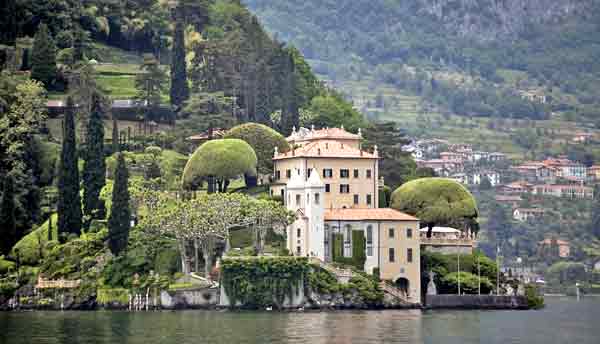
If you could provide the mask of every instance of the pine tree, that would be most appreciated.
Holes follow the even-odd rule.
[[[0,254],[8,255],[10,251],[17,240],[16,211],[14,183],[12,177],[9,175],[4,178],[2,197],[0,203]]]
[[[116,153],[120,151],[120,142],[119,135],[118,122],[116,118],[113,113],[112,140],[112,154]]]
[[[56,54],[56,47],[53,40],[50,35],[48,28],[45,24],[41,24],[35,34],[31,61],[32,69],[31,76],[32,78],[41,82],[47,87],[51,86],[57,75]]]
[[[283,95],[284,101],[284,105],[282,113],[281,128],[284,134],[291,134],[293,127],[299,128],[299,110],[297,93],[296,88],[296,83],[295,66],[292,54],[285,53],[283,55],[285,60],[284,63],[284,88],[285,90]]]
[[[175,27],[173,40],[173,44],[171,68],[171,81],[170,96],[171,104],[179,109],[189,97],[189,90],[187,78],[187,72],[185,48],[183,16],[181,12],[181,8],[177,8],[175,16]]]
[[[100,97],[97,94],[93,96],[92,108],[87,129],[87,141],[83,173],[83,203],[84,213],[88,221],[95,219],[103,218],[104,214],[104,205],[99,196],[101,191],[105,184],[105,177],[106,169],[104,153],[104,134],[103,111]]]
[[[81,233],[82,219],[81,201],[79,191],[79,186],[80,182],[79,177],[74,118],[74,105],[71,98],[67,98],[67,107],[64,118],[63,131],[63,139],[60,163],[58,173],[58,188],[59,192],[57,205],[58,219],[58,232],[63,238],[70,233],[79,235]]]
[[[109,233],[109,248],[114,255],[117,255],[126,249],[128,241],[131,215],[129,205],[128,176],[128,172],[123,153],[118,154],[112,197],[111,213],[108,221]]]

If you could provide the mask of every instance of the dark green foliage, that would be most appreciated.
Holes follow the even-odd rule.
[[[308,282],[312,290],[320,294],[330,294],[339,292],[344,290],[342,285],[338,283],[337,278],[330,272],[324,269],[319,266],[313,266],[308,276]]]
[[[456,272],[450,273],[445,276],[441,279],[442,285],[439,291],[448,294],[458,294],[459,275],[460,277],[460,288],[461,294],[478,294],[479,290],[479,281],[481,284],[481,294],[489,294],[494,288],[494,286],[487,277],[481,277],[480,281],[477,275],[467,272],[461,271],[460,274]]]
[[[333,233],[332,236],[332,261],[337,262],[344,258],[343,255],[343,234],[339,233]]]
[[[352,255],[353,265],[360,271],[364,271],[364,266],[366,259],[366,240],[363,231],[352,231]]]
[[[56,56],[56,48],[53,40],[49,32],[48,28],[45,24],[41,24],[34,38],[34,42],[31,62],[32,66],[31,77],[36,80],[41,81],[46,87],[50,87],[53,83],[57,75]]]
[[[539,291],[535,285],[534,285],[529,284],[525,286],[525,296],[526,296],[529,308],[534,309],[540,309],[544,307],[544,299],[543,295],[540,295]]]
[[[187,78],[187,71],[185,51],[183,13],[181,13],[183,9],[182,7],[178,7],[175,11],[175,29],[173,35],[173,42],[171,68],[171,79],[170,98],[171,104],[178,108],[180,108],[189,96],[189,88]]]
[[[489,190],[493,188],[492,184],[490,180],[487,176],[483,176],[481,183],[479,187],[482,190]]]
[[[97,94],[94,98],[87,128],[86,142],[82,181],[83,181],[83,205],[84,213],[88,221],[103,218],[105,211],[103,202],[99,198],[100,192],[105,184],[106,166],[104,152],[104,134],[103,111],[99,96]]]
[[[108,242],[109,248],[113,254],[118,255],[127,248],[131,218],[131,214],[129,205],[130,197],[128,187],[128,171],[123,153],[118,153],[117,166],[115,174],[115,179],[113,188],[110,217],[108,221],[109,235]]]
[[[160,67],[159,63],[154,56],[150,54],[145,54],[143,63],[140,68],[143,72],[137,75],[135,81],[135,85],[137,92],[135,99],[142,112],[144,120],[148,120],[152,110],[160,107],[162,94],[166,91],[167,85],[167,75]]]
[[[59,191],[57,208],[58,216],[58,232],[62,239],[69,234],[74,234],[78,235],[81,233],[82,219],[81,201],[79,191],[80,185],[76,144],[73,101],[69,97],[67,100],[67,109],[65,113],[63,125],[63,140],[61,154],[61,158],[58,170],[58,187]]]
[[[9,45],[13,45],[16,41],[18,32],[17,19],[16,12],[17,14],[17,2],[14,0],[2,0],[0,3],[0,44]]]
[[[421,280],[422,290],[427,290],[427,284],[429,281],[429,272],[435,272],[435,282],[439,293],[457,293],[457,282],[458,258],[456,254],[445,254],[429,252],[422,252],[421,257]],[[482,293],[488,293],[495,286],[497,277],[497,270],[496,263],[484,255],[478,252],[471,254],[460,254],[460,260],[461,282],[461,291],[467,293],[477,293],[477,288],[478,274],[480,271],[482,278]],[[463,289],[463,277],[465,281],[469,280],[470,285]],[[473,278],[475,278],[475,284],[473,290]]]
[[[112,129],[112,153],[114,154],[120,151],[120,138],[118,126],[118,122],[115,116],[113,114]]]
[[[242,308],[263,308],[271,306],[281,308],[286,297],[291,297],[298,292],[306,278],[309,270],[308,258],[285,257],[269,258],[260,257],[258,258],[230,259],[223,259],[221,266],[221,282],[230,301],[231,307],[238,307],[238,302]]]
[[[384,186],[382,190],[380,190],[378,195],[379,199],[379,208],[388,208],[390,205],[392,191],[390,187],[386,185],[387,186]]]
[[[384,297],[384,292],[380,288],[378,282],[373,279],[362,274],[355,274],[350,280],[348,284],[348,288],[357,290],[359,294],[367,306],[373,307],[380,306],[383,301]]]
[[[17,232],[15,211],[16,211],[14,188],[12,176],[9,175],[4,177],[2,195],[0,199],[0,240],[1,244],[0,249],[0,255],[8,255],[12,247],[17,241]]]

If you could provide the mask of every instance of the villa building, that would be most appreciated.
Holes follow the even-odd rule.
[[[513,212],[513,219],[523,222],[538,220],[542,218],[545,214],[546,213],[545,209],[535,208],[516,208]]]
[[[352,258],[358,244],[357,237],[364,241],[365,259],[364,270],[371,274],[378,270],[380,278],[395,282],[399,285],[407,300],[413,303],[420,303],[420,258],[419,219],[392,209],[378,207],[379,178],[378,173],[378,154],[376,146],[372,152],[363,151],[361,145],[361,134],[350,134],[342,128],[315,130],[302,128],[287,139],[295,148],[286,153],[274,152],[274,182],[271,187],[271,195],[281,195],[288,209],[296,213],[297,220],[287,228],[287,247],[294,255],[312,257],[326,263],[335,261],[336,257]]]

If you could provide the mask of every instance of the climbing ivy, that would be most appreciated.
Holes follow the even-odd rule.
[[[223,259],[221,267],[221,282],[230,301],[231,307],[237,307],[239,302],[242,308],[255,308],[275,307],[281,310],[286,297],[292,298],[299,290],[300,282],[303,282],[309,268],[308,259],[304,257],[279,257],[273,258],[258,257],[254,258]]]
[[[359,271],[363,271],[366,259],[365,248],[365,239],[363,231],[352,231],[352,257],[343,257],[343,234],[339,233],[333,233],[333,251],[332,258],[334,262],[351,266]]]

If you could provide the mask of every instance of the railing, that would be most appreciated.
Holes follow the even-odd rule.
[[[353,273],[351,269],[343,269],[335,267],[330,264],[328,264],[319,259],[315,257],[311,257],[310,260],[311,263],[318,265],[322,268],[331,273],[339,280],[348,280],[352,278],[353,277]]]
[[[35,287],[37,289],[72,289],[80,287],[81,280],[64,280],[66,279],[52,280],[45,279],[40,276]]]
[[[450,238],[427,238],[421,237],[419,242],[423,245],[434,245],[457,246],[474,246],[475,242],[473,239],[465,238],[452,239]]]
[[[386,293],[398,299],[403,302],[408,303],[412,303],[411,300],[410,296],[401,290],[391,285],[385,281],[381,281],[379,285],[382,290]]]

